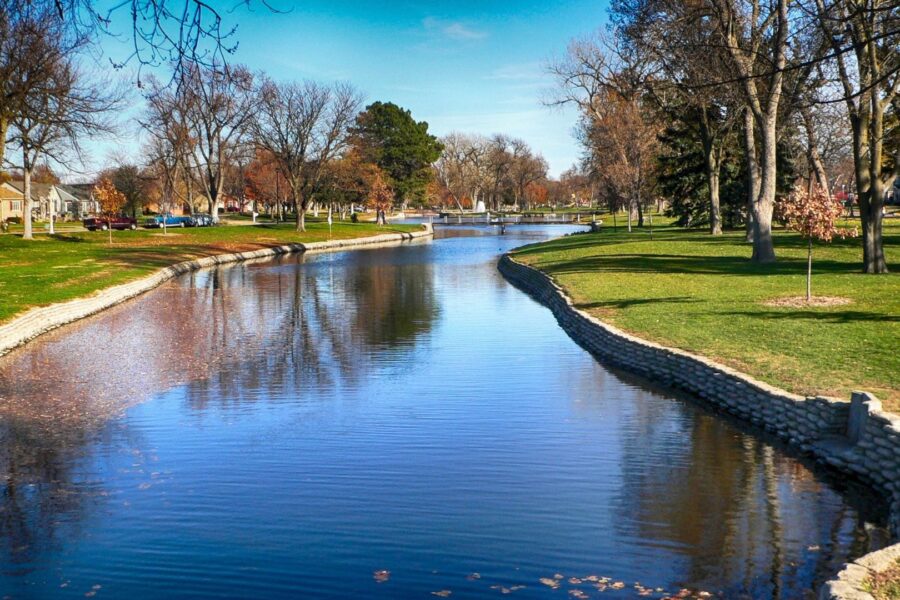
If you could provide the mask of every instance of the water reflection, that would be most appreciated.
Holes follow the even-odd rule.
[[[675,551],[683,556],[681,583],[689,582],[704,589],[723,589],[728,597],[792,597],[805,581],[818,581],[835,571],[845,555],[834,550],[846,544],[844,551],[856,556],[869,550],[864,532],[859,529],[861,515],[844,505],[834,506],[824,479],[798,460],[786,456],[757,438],[722,427],[718,417],[701,413],[691,420],[678,420],[679,403],[636,403],[627,405],[632,408],[631,429],[622,437],[624,484],[618,506],[635,514],[636,531],[624,532],[652,540],[667,552]],[[878,519],[879,509],[860,497],[857,506],[863,518]],[[658,467],[663,460],[669,465],[665,470]],[[858,488],[846,492],[858,495]]]
[[[296,257],[198,272],[0,359],[0,589],[14,596],[203,597],[429,597],[434,591],[451,590],[455,599],[503,593],[534,599],[577,591],[591,597],[634,597],[636,580],[666,592],[710,590],[729,598],[799,598],[839,562],[865,550],[864,523],[881,521],[867,494],[851,492],[770,444],[682,400],[606,370],[564,335],[547,311],[507,284],[495,270],[496,255],[505,249],[556,234],[560,230],[519,226],[502,238],[488,230],[455,229],[434,243],[379,250]],[[390,580],[377,584],[372,573],[389,569]],[[601,575],[611,577],[605,592],[597,589]]]
[[[240,399],[241,392],[274,385],[302,389],[306,384],[333,385],[340,381],[355,383],[365,379],[367,362],[362,359],[386,347],[401,353],[427,332],[439,314],[434,289],[432,264],[370,261],[367,251],[359,251],[352,262],[344,254],[318,255],[302,268],[303,256],[238,266],[227,266],[194,273],[166,284],[151,293],[93,318],[54,332],[0,360],[0,417],[19,420],[42,430],[41,435],[58,436],[70,428],[81,432],[166,389],[192,382],[192,389],[210,385],[223,386],[220,391],[230,399]]]

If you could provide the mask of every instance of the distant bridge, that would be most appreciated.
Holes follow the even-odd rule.
[[[448,226],[459,225],[480,225],[484,226],[517,225],[573,224],[588,225],[595,221],[599,222],[596,215],[590,212],[580,213],[551,214],[547,215],[539,214],[506,215],[489,213],[473,215],[446,213],[441,213],[431,220],[434,225]]]

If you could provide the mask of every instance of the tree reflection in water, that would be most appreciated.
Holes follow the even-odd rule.
[[[431,327],[438,314],[431,264],[364,264],[335,273],[326,255],[315,258],[302,268],[295,268],[302,256],[268,262],[215,268],[173,281],[145,296],[50,334],[0,359],[0,552],[6,575],[14,575],[11,565],[31,565],[65,537],[76,538],[83,523],[108,500],[106,491],[82,468],[100,448],[106,453],[114,446],[127,453],[139,453],[140,443],[123,435],[111,420],[130,407],[176,386],[188,383],[186,397],[192,409],[201,410],[214,398],[221,408],[258,398],[262,389],[292,390],[301,396],[305,387],[358,385],[366,378],[364,355],[376,352],[381,345],[410,346]]]
[[[367,261],[363,259],[336,268],[328,256],[319,256],[299,270],[293,266],[301,257],[284,258],[280,266],[254,266],[245,270],[213,271],[209,278],[199,277],[193,282],[194,287],[220,289],[218,293],[210,294],[213,318],[206,334],[206,345],[213,354],[228,357],[228,361],[202,379],[193,380],[186,396],[193,407],[202,408],[212,399],[239,402],[253,399],[270,390],[292,390],[294,396],[302,397],[304,387],[339,388],[364,386],[369,367],[383,358],[379,350],[389,347],[394,368],[405,369],[413,366],[404,361],[403,347],[411,351],[416,341],[429,331],[439,314],[434,287],[433,266],[427,263],[396,264],[390,261]]]
[[[866,519],[882,523],[885,510],[864,490],[845,489],[845,495],[857,496],[857,513],[850,514],[845,504],[826,492],[825,475],[800,461],[774,449],[770,442],[721,424],[722,417],[698,410],[684,411],[680,402],[649,402],[637,400],[623,405],[634,412],[627,421],[634,428],[621,435],[624,486],[618,502],[621,510],[634,514],[628,525],[638,524],[638,530],[626,533],[655,541],[669,551],[684,555],[683,582],[702,589],[723,581],[735,582],[737,588],[725,591],[727,597],[787,597],[801,587],[804,580],[824,581],[847,556],[857,556],[869,550],[861,525]],[[816,538],[829,540],[827,547],[806,546],[813,530],[821,531]]]

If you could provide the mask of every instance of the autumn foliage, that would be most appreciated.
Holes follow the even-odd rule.
[[[100,205],[102,214],[109,217],[120,213],[126,204],[126,196],[116,188],[112,181],[107,177],[102,177],[93,189],[93,194],[95,199]],[[110,245],[112,242],[112,227],[108,227]]]
[[[837,220],[841,217],[843,210],[841,203],[821,188],[816,187],[811,191],[796,189],[786,198],[780,201],[778,208],[778,215],[788,229],[798,232],[808,240],[807,289],[806,298],[808,303],[811,299],[811,283],[812,243],[813,239],[830,243],[835,237],[844,238],[857,236],[856,228],[841,228],[836,226]]]
[[[100,204],[102,213],[106,215],[114,215],[119,213],[125,205],[126,197],[117,189],[109,178],[103,178],[93,187],[93,194],[96,201]]]
[[[367,204],[376,211],[376,222],[379,224],[385,224],[385,214],[391,207],[394,196],[393,192],[387,183],[380,169],[376,172],[367,196]]]

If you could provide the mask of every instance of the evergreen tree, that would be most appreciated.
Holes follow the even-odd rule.
[[[423,202],[426,189],[433,176],[430,166],[439,158],[443,147],[436,137],[428,133],[428,122],[415,122],[410,112],[392,103],[374,102],[358,115],[355,126],[352,130],[353,143],[363,160],[377,165],[388,177],[387,183],[402,202]]]

